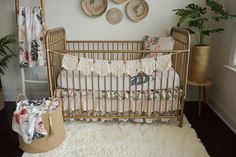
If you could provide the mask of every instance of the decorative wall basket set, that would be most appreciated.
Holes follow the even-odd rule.
[[[126,13],[129,19],[135,22],[137,22],[142,20],[148,15],[149,9],[148,2],[147,4],[146,0],[130,0],[126,5]],[[93,18],[98,17],[102,15],[106,12],[108,5],[108,0],[82,0],[82,8],[85,14]],[[117,24],[121,22],[123,17],[121,10],[117,8],[112,8],[108,10],[106,14],[106,18],[109,23],[113,25]],[[128,0],[112,0],[114,3],[121,4],[127,1]]]

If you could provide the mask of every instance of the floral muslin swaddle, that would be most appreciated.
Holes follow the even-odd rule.
[[[46,65],[46,54],[45,43],[45,39],[44,39],[46,31],[42,15],[42,8],[40,7],[35,7],[32,9],[28,7],[19,7],[19,13],[17,18],[18,24],[18,36],[19,44],[20,62],[20,66],[23,67],[27,67],[42,66]]]
[[[37,138],[41,138],[47,136],[48,133],[45,129],[41,116],[44,113],[48,111],[48,107],[51,102],[50,100],[45,100],[33,101],[25,100],[17,103],[17,106],[15,111],[13,114],[12,125],[12,129],[20,135],[25,143],[30,144],[33,140]],[[55,100],[57,101],[53,101],[50,107],[50,111],[56,110],[60,103],[59,100]]]

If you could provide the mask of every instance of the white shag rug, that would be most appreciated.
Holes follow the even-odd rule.
[[[116,122],[108,122],[104,123],[100,122],[66,122],[65,127],[67,136],[63,144],[53,150],[45,153],[40,153],[36,154],[24,153],[22,157],[210,157],[197,135],[194,129],[193,130],[185,117],[184,119],[184,124],[181,129],[176,122],[169,122],[168,124],[162,123],[143,124],[139,123],[123,122],[120,123]]]

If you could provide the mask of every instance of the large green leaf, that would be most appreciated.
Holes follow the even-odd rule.
[[[212,33],[219,33],[225,30],[222,28],[215,28],[217,29],[213,29],[205,30],[204,29],[203,34],[209,36],[211,32]]]
[[[10,55],[5,56],[0,59],[0,74],[3,75],[4,75],[5,71],[8,67],[8,65],[12,57],[14,57],[14,54],[10,54]]]
[[[222,5],[218,3],[214,0],[206,0],[206,4],[209,8],[210,6],[210,8],[214,13],[219,14],[223,16],[227,16],[228,14],[224,9]]]
[[[206,18],[197,18],[189,21],[189,26],[191,27],[195,27],[199,28],[202,27],[203,24],[209,20]]]
[[[7,35],[0,39],[0,46],[12,44],[15,44],[17,42],[17,38],[16,34],[12,33],[14,34],[11,34]]]
[[[229,15],[225,16],[216,16],[210,17],[216,21],[225,20],[236,18],[236,15]]]
[[[11,35],[7,35],[0,39],[0,74],[2,74],[3,75],[5,71],[8,67],[9,61],[10,63],[11,58],[16,57],[16,54],[12,48],[13,48],[13,44],[16,44],[17,42],[17,38],[16,34],[9,34]]]
[[[193,3],[188,5],[187,4],[186,9],[189,9],[193,11],[198,12],[203,15],[206,14],[206,8],[203,8],[196,4]]]
[[[185,20],[189,18],[192,19],[201,18],[206,12],[206,8],[203,8],[195,4],[190,4],[186,6],[185,9],[176,9],[172,11],[176,11],[176,13],[175,14],[179,16],[180,16],[180,17],[177,24],[178,27],[184,23],[184,21],[187,21]]]
[[[216,21],[225,20],[231,19],[236,17],[236,15],[231,15],[226,11],[225,11],[223,6],[215,1],[216,0],[206,0],[206,5],[217,15],[219,16],[215,16],[211,17]]]

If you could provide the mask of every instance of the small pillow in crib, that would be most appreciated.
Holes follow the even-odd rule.
[[[147,50],[173,50],[174,45],[174,41],[173,37],[151,37],[147,35],[144,38],[144,49]],[[158,56],[159,55],[163,55],[160,53],[161,54],[152,53],[148,53],[143,56],[144,57],[149,57],[149,58]]]

